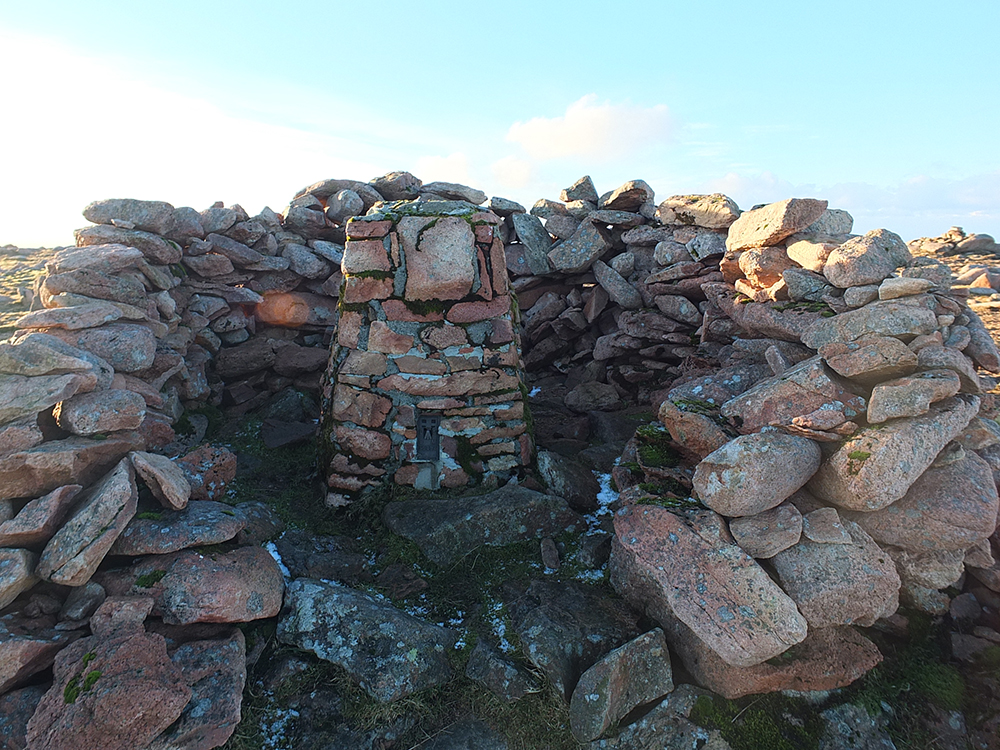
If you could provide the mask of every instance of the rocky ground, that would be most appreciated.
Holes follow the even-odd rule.
[[[676,747],[743,748],[938,747],[962,749],[998,747],[1000,645],[986,645],[1000,628],[998,596],[981,587],[961,595],[964,580],[944,589],[951,602],[937,617],[906,609],[859,631],[868,639],[825,668],[839,676],[873,641],[884,660],[848,687],[817,691],[822,665],[801,676],[804,691],[724,698],[697,687],[675,652],[671,665],[647,656],[667,647],[657,623],[626,607],[612,587],[607,563],[611,512],[620,488],[638,489],[635,510],[665,504],[681,512],[697,461],[675,453],[655,413],[610,403],[569,411],[572,378],[549,371],[529,382],[529,397],[539,452],[538,471],[516,485],[480,488],[480,495],[425,497],[411,488],[387,487],[346,508],[324,508],[325,483],[315,467],[315,441],[305,434],[292,441],[272,439],[284,424],[308,424],[319,417],[318,404],[292,387],[278,392],[259,408],[228,419],[211,406],[185,413],[176,425],[182,452],[203,441],[231,449],[212,454],[236,472],[221,499],[234,507],[214,517],[213,528],[240,516],[241,538],[220,543],[207,538],[195,550],[200,561],[254,553],[284,565],[285,608],[279,617],[263,617],[224,632],[247,653],[241,720],[225,748],[617,748]],[[998,331],[989,257],[982,273],[969,274],[970,258],[936,251],[958,277],[969,276],[970,297],[996,338]],[[25,310],[32,275],[41,272],[40,253],[10,251],[2,257],[9,266],[8,310],[18,318]],[[45,582],[18,606],[20,615],[52,616],[60,589]],[[809,663],[806,642],[760,665],[756,680],[792,672],[792,662]],[[157,595],[160,611],[168,609],[164,571],[131,567],[127,580]],[[147,612],[98,611],[90,629],[115,633]],[[70,704],[101,681],[69,680],[55,703]],[[545,486],[565,497],[571,510],[549,506],[537,491]],[[121,569],[104,568],[100,580],[114,596]],[[181,685],[173,696],[179,712],[192,692]],[[522,523],[511,526],[491,513],[499,506]],[[384,658],[399,642],[409,647],[401,661]],[[142,510],[136,521],[149,522],[162,511]],[[698,362],[679,381],[694,382]],[[86,670],[90,652],[74,654]],[[183,747],[211,747],[188,738]],[[624,730],[603,731],[621,720]],[[583,744],[573,737],[599,737]]]

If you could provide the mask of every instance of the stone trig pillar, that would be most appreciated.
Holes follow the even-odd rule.
[[[516,306],[510,294],[503,243],[493,230],[501,221],[496,215],[468,203],[449,201],[403,201],[385,205],[379,212],[349,221],[342,269],[346,280],[340,297],[339,324],[324,385],[323,450],[332,505],[346,504],[353,494],[388,477],[399,484],[426,489],[472,485],[492,475],[502,482],[531,461],[532,441],[526,429]]]

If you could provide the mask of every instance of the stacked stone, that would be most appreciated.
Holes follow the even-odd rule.
[[[346,247],[342,267],[345,277],[338,330],[324,393],[324,448],[328,454],[329,504],[345,504],[352,493],[378,483],[389,473],[396,483],[427,488],[463,486],[484,477],[503,479],[530,462],[533,448],[525,423],[516,314],[508,284],[503,243],[495,230],[502,221],[496,215],[465,201],[424,200],[387,203],[348,223]],[[424,462],[417,451],[418,417],[429,414],[439,418],[440,454]]]
[[[616,517],[611,577],[616,589],[659,622],[689,670],[705,686],[728,697],[782,689],[815,690],[847,685],[880,660],[878,650],[851,626],[869,626],[894,614],[900,601],[935,614],[947,613],[951,598],[941,590],[962,583],[966,569],[988,587],[998,588],[997,524],[1000,507],[995,480],[1000,445],[991,396],[985,396],[977,368],[1000,372],[998,350],[975,314],[950,292],[950,272],[940,262],[911,257],[905,244],[893,233],[880,229],[858,237],[815,227],[844,229],[847,217],[827,211],[825,201],[789,200],[746,212],[730,228],[723,270],[737,282],[704,285],[714,306],[742,329],[744,335],[722,351],[722,369],[711,375],[677,382],[658,412],[676,447],[693,459],[693,471],[682,472],[698,502],[671,501],[679,508],[655,507],[635,485],[623,492],[624,508]],[[626,469],[615,471],[621,486],[638,484]],[[767,661],[788,652],[779,664]]]
[[[715,259],[724,254],[726,230],[740,215],[735,203],[721,194],[672,196],[656,206],[652,189],[642,180],[633,180],[599,197],[589,176],[561,192],[561,202],[542,199],[526,214],[506,205],[495,209],[506,216],[508,266],[523,314],[526,369],[535,371],[551,366],[562,372],[596,362],[603,381],[609,378],[627,392],[651,392],[678,373],[677,365],[701,342],[696,332],[702,326],[705,301],[700,284],[722,279]]]
[[[49,334],[32,332],[13,344],[0,344],[0,381],[4,443],[0,455],[0,694],[7,705],[17,705],[20,724],[5,724],[5,735],[17,746],[43,746],[166,747],[214,747],[225,743],[239,721],[241,696],[246,674],[244,641],[239,629],[223,625],[185,627],[197,623],[237,623],[275,616],[282,605],[283,577],[274,560],[246,527],[266,509],[217,503],[235,472],[235,458],[228,450],[203,447],[178,460],[143,451],[144,402],[135,390],[112,387],[121,375],[94,354]],[[209,559],[191,548],[235,539],[243,546]],[[54,667],[51,684],[37,684],[49,667]]]
[[[111,200],[94,202],[85,209],[84,216],[98,225],[76,231],[77,244],[89,247],[111,242],[136,248],[145,255],[141,267],[146,287],[157,304],[147,314],[167,329],[158,343],[157,391],[164,385],[159,379],[173,377],[182,402],[211,401],[244,412],[263,403],[270,394],[288,385],[316,389],[325,358],[322,351],[330,329],[336,322],[336,302],[340,281],[338,265],[343,246],[321,239],[318,232],[294,223],[287,228],[270,208],[251,218],[238,204],[228,208],[218,204],[202,212],[153,201]],[[214,379],[217,373],[225,385]]]
[[[912,240],[908,244],[913,254],[928,255],[982,254],[996,254],[1000,251],[1000,247],[991,235],[982,233],[967,234],[962,227],[953,226],[942,235],[933,238],[923,237]]]

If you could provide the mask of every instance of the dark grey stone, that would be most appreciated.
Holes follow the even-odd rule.
[[[446,683],[452,675],[446,652],[454,647],[455,635],[452,631],[427,623],[388,604],[336,583],[301,578],[290,583],[286,589],[284,606],[278,625],[278,639],[308,651],[347,670],[363,689],[377,700],[389,703],[419,690]]]
[[[538,539],[584,528],[583,519],[569,509],[564,498],[544,494],[516,485],[507,485],[485,495],[453,499],[426,498],[387,504],[383,518],[391,530],[415,542],[429,559],[439,564],[449,563],[483,545],[500,546],[530,539]]]

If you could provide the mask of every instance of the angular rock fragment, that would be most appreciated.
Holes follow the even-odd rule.
[[[776,555],[771,559],[783,588],[795,602],[812,629],[854,624],[869,627],[878,619],[893,614],[897,608],[900,580],[892,560],[858,524],[845,519],[841,521],[852,542],[845,544],[825,544],[803,539],[796,545]]]
[[[0,547],[29,547],[47,542],[57,531],[63,519],[83,486],[74,484],[60,487],[45,495],[28,502],[14,517],[0,524]]]
[[[454,632],[427,623],[386,603],[375,600],[362,593],[336,583],[300,578],[289,585],[278,629],[278,640],[314,652],[317,656],[345,668],[368,694],[382,702],[392,702],[416,691],[444,683],[452,676],[447,656],[455,641]]]
[[[886,507],[901,498],[947,444],[961,433],[979,410],[979,400],[976,396],[948,398],[933,405],[927,415],[892,420],[877,428],[866,428],[856,433],[831,455],[825,457],[819,469],[808,484],[808,489],[819,498],[844,509],[870,512]]]
[[[63,585],[81,586],[89,580],[136,510],[138,494],[131,462],[123,458],[116,467],[81,497],[69,518],[45,546],[39,561],[37,573],[41,578]]]
[[[780,654],[806,637],[806,621],[791,600],[746,553],[731,541],[721,518],[709,511],[690,512],[682,516],[655,506],[628,506],[615,515],[615,535],[610,566],[612,586],[629,601],[642,608],[665,629],[674,617],[684,623],[724,661],[735,666],[752,666]]]
[[[535,580],[523,591],[520,586],[511,585],[506,588],[505,597],[517,635],[529,659],[536,668],[545,674],[562,696],[568,701],[581,675],[605,654],[639,635],[637,616],[624,602],[587,586],[571,582],[563,583]]]
[[[774,508],[805,484],[820,466],[821,451],[816,443],[808,439],[776,433],[757,433],[736,438],[703,459],[696,469],[693,480],[695,493],[703,503],[717,512],[729,516],[750,516]]]
[[[773,246],[792,234],[806,228],[819,218],[827,208],[826,200],[804,199],[787,199],[761,208],[744,212],[730,227],[726,244],[728,251],[735,252],[746,249]]]
[[[610,652],[583,674],[577,684],[570,703],[570,724],[574,736],[582,742],[595,739],[638,706],[649,703],[672,691],[674,687],[668,649],[662,630],[656,628]]]

